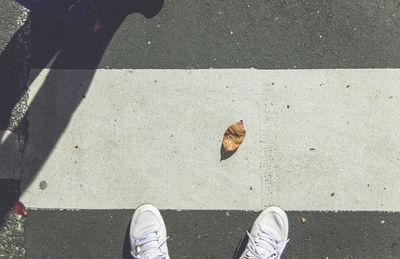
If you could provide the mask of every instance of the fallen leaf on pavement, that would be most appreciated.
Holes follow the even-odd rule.
[[[223,147],[225,151],[229,152],[234,151],[240,146],[244,139],[246,135],[246,131],[242,120],[239,120],[241,121],[231,124],[229,127],[226,131],[224,135],[223,142]]]

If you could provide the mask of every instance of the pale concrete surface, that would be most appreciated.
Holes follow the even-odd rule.
[[[60,70],[52,72],[50,78],[46,77],[49,71],[45,69],[31,85],[31,95],[37,107],[30,107],[31,113],[27,115],[30,122],[28,146],[23,156],[24,187],[34,173],[31,168],[40,168],[38,164],[44,160],[42,146],[49,147],[47,139],[53,139],[52,130],[58,128],[57,121],[63,121],[69,106],[81,101],[81,105],[75,113],[66,129],[30,186],[23,194],[22,199],[27,206],[45,208],[134,208],[145,201],[150,202],[161,208],[192,209],[248,208],[255,209],[262,207],[261,185],[262,173],[259,167],[262,153],[259,144],[260,120],[257,105],[262,89],[255,87],[244,93],[239,84],[243,74],[229,74],[176,70],[164,71],[97,70],[92,83],[92,88],[82,97],[79,83],[89,71]],[[244,118],[249,136],[234,156],[225,161],[220,162],[220,148],[223,135],[229,124]],[[42,96],[35,95],[45,79],[48,92],[41,91]],[[42,181],[47,181],[47,188],[43,191],[39,187]]]
[[[0,179],[20,179],[20,163],[21,153],[19,149],[19,143],[17,134],[13,133],[10,131],[0,131]]]
[[[29,138],[23,158],[23,185],[27,187],[21,198],[28,207],[51,208],[133,208],[145,201],[150,202],[162,209],[242,209],[259,210],[268,205],[277,204],[288,210],[373,210],[400,211],[400,194],[397,170],[400,166],[399,95],[398,82],[400,78],[400,70],[254,70],[250,69],[222,70],[96,70],[89,93],[80,92],[79,83],[94,71],[58,70],[43,70],[31,84],[31,97]],[[247,131],[246,139],[235,155],[225,161],[219,162],[219,150],[223,133],[229,124],[243,118]],[[51,135],[58,122],[70,121],[60,137]],[[70,108],[80,105],[77,111]],[[42,149],[52,147],[51,152]],[[42,154],[51,153],[48,158]]]

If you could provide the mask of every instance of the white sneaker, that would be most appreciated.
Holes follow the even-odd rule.
[[[136,209],[131,221],[130,230],[130,243],[132,251],[131,252],[134,259],[169,259],[168,250],[166,242],[168,238],[166,235],[166,228],[162,217],[158,209],[152,205],[148,204],[145,204],[140,206]]]
[[[265,259],[270,258],[279,259],[288,241],[288,231],[289,227],[287,215],[280,207],[269,207],[262,212],[255,221],[250,232],[247,232],[249,239],[246,248],[240,258],[241,259],[248,259],[252,258],[261,259]]]

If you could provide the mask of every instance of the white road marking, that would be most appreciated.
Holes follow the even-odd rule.
[[[400,69],[330,70],[295,70],[212,69],[204,70],[96,70],[87,94],[82,89],[94,71],[76,70],[43,70],[31,85],[31,103],[28,115],[30,123],[28,144],[23,156],[24,185],[28,187],[21,199],[28,207],[47,208],[104,209],[133,208],[144,202],[150,202],[162,209],[240,209],[259,210],[273,203],[289,210],[377,210],[400,211],[399,169],[400,165]],[[220,162],[219,150],[224,131],[232,122],[244,119],[248,135],[239,150],[229,159]],[[63,123],[73,105],[79,105],[48,158],[44,149],[52,148],[53,134],[64,127]],[[39,188],[41,181],[46,181],[48,187],[43,190]],[[31,173],[36,176],[30,184]]]

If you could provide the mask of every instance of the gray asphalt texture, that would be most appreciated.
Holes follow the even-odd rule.
[[[105,30],[96,36],[86,33],[77,33],[57,22],[31,15],[25,24],[17,24],[17,20],[23,15],[23,9],[11,0],[0,0],[0,130],[11,129],[22,138],[26,137],[29,124],[23,117],[26,107],[27,74],[30,68],[66,68],[70,69],[123,68],[135,69],[148,68],[168,69],[215,68],[304,69],[343,68],[400,68],[400,1],[390,0],[367,1],[287,0],[254,1],[166,0],[160,8],[158,0],[146,0],[151,4],[132,0],[136,4],[119,5],[117,0],[110,2],[98,0]],[[30,211],[27,219],[14,215],[11,206],[19,194],[19,181],[0,180],[0,257],[11,258],[24,258],[25,248],[28,258],[122,258],[126,231],[132,211]],[[283,258],[400,258],[399,237],[400,213],[356,212],[289,212],[291,225],[290,240]],[[231,258],[246,229],[250,227],[257,213],[249,212],[218,211],[163,211],[171,238],[168,242],[173,258]],[[301,223],[301,217],[305,217],[308,221]]]
[[[290,228],[289,233],[290,240],[282,258],[399,258],[400,252],[400,218],[398,214],[373,212],[295,212],[288,212]],[[25,246],[28,258],[128,258],[129,248],[127,233],[133,210],[89,210],[87,211],[29,211],[25,226]],[[161,211],[166,224],[169,237],[168,244],[171,258],[233,258],[236,250],[259,212],[231,211]],[[301,217],[307,219],[303,224]]]
[[[28,78],[28,63],[29,51],[28,47],[29,37],[29,33],[27,23],[24,23],[24,19],[27,15],[27,11],[18,4],[13,1],[7,0],[0,0],[0,83],[0,130],[10,129],[17,132],[22,127],[23,113],[26,109],[27,87],[26,82]]]
[[[24,60],[26,60],[24,48],[18,43],[18,38],[22,40],[22,36],[19,31],[23,23],[19,24],[20,17],[24,17],[24,9],[18,4],[13,1],[7,0],[0,0],[0,100],[0,131],[5,129],[16,130],[22,117],[23,107],[16,107],[16,102],[24,103],[23,98],[26,91],[26,84],[24,84],[26,68]],[[19,193],[19,181],[5,179],[0,181],[0,258],[24,258],[25,252],[23,241],[24,227],[24,218],[15,214],[12,209],[12,204],[18,199]],[[14,112],[10,113],[13,108]]]
[[[397,1],[388,0],[368,1],[289,0],[259,1],[246,0],[242,1],[208,0],[187,1],[183,0],[166,0],[160,12],[153,19],[147,19],[139,14],[129,15],[124,21],[110,43],[100,64],[101,68],[194,68],[198,69],[217,68],[241,68],[280,69],[294,68],[301,69],[344,68],[377,68],[400,67],[400,9]]]
[[[25,255],[24,242],[24,224],[25,218],[21,216],[14,213],[12,207],[13,203],[18,200],[19,192],[19,180],[0,180],[0,258],[21,258]]]

